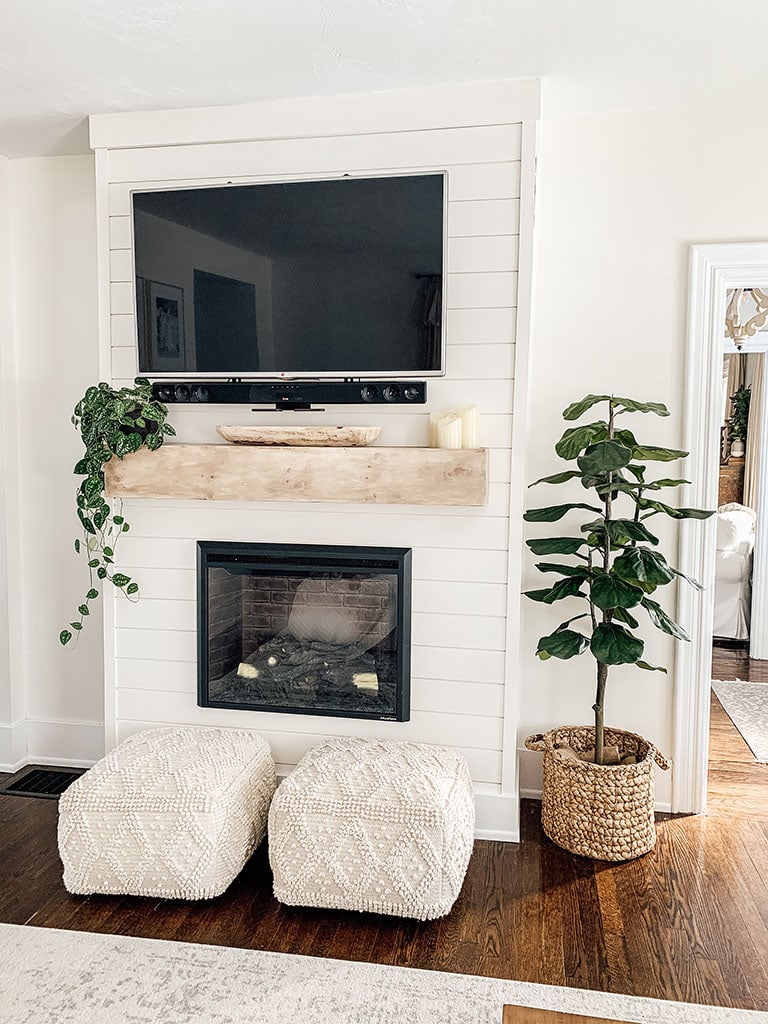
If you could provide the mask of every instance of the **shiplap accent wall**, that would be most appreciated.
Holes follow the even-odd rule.
[[[490,451],[490,502],[483,508],[232,502],[126,501],[124,511],[133,528],[119,540],[118,561],[140,582],[142,597],[136,605],[118,597],[105,610],[107,749],[136,730],[167,722],[256,728],[269,739],[279,766],[288,771],[320,737],[342,735],[400,738],[453,746],[466,756],[477,792],[478,836],[518,838],[516,739],[522,476],[512,449],[522,463],[533,204],[534,128],[540,105],[537,81],[371,96],[369,117],[361,118],[369,97],[339,97],[228,109],[99,116],[91,119],[91,140],[96,153],[100,248],[102,361],[104,374],[119,385],[136,375],[130,199],[131,189],[378,173],[448,171],[447,374],[428,384],[429,405],[407,410],[380,406],[328,408],[324,413],[253,413],[248,406],[172,406],[171,419],[181,441],[216,442],[216,423],[325,423],[382,425],[380,445],[426,445],[428,411],[474,401],[481,410],[481,441]],[[407,546],[413,548],[412,716],[407,724],[197,708],[196,701],[195,541],[208,540]]]

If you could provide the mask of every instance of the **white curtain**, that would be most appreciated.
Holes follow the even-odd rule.
[[[752,378],[746,445],[744,487],[743,503],[757,512],[760,463],[761,459],[761,436],[763,416],[763,403],[764,399],[763,386],[764,362],[765,356],[762,352],[753,355],[754,367]]]

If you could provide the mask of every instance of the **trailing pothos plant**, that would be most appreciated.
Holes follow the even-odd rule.
[[[78,608],[79,618],[72,621],[58,636],[64,646],[83,628],[84,620],[90,613],[90,602],[99,596],[99,584],[106,580],[134,600],[138,598],[139,586],[131,577],[114,570],[115,548],[120,536],[130,528],[122,513],[122,504],[118,502],[114,508],[104,496],[104,465],[114,457],[121,458],[144,447],[154,451],[161,446],[166,436],[176,433],[167,421],[168,408],[153,397],[151,383],[143,378],[136,378],[133,386],[116,390],[104,382],[89,387],[74,409],[72,422],[80,433],[86,451],[74,466],[74,473],[84,477],[77,490],[77,513],[84,535],[74,542],[75,551],[86,559],[91,582],[83,602]]]
[[[639,443],[632,431],[617,425],[617,418],[628,413],[649,413],[664,417],[670,413],[662,403],[645,403],[609,395],[589,395],[565,409],[563,419],[573,422],[597,405],[605,404],[605,418],[566,429],[554,448],[558,455],[576,466],[534,482],[556,485],[576,480],[594,494],[594,501],[570,502],[529,510],[523,518],[531,523],[554,523],[576,508],[595,515],[569,535],[526,541],[536,556],[571,556],[576,564],[547,561],[536,563],[537,570],[560,578],[550,587],[526,592],[527,598],[550,605],[570,597],[585,601],[586,610],[561,622],[553,632],[539,639],[536,654],[543,660],[553,657],[568,660],[589,650],[596,662],[597,688],[593,707],[595,726],[595,763],[603,764],[604,731],[603,724],[606,683],[610,666],[632,664],[645,671],[667,671],[644,660],[644,641],[634,633],[641,626],[634,612],[642,608],[654,626],[679,640],[691,639],[650,595],[679,576],[698,589],[701,585],[671,566],[658,548],[659,538],[652,532],[649,521],[658,516],[676,519],[706,519],[713,511],[675,507],[658,499],[658,493],[689,482],[679,478],[648,478],[648,463],[667,463],[687,457],[687,452]]]

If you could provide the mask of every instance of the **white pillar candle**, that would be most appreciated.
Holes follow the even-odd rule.
[[[437,426],[437,431],[438,447],[445,449],[460,449],[462,446],[462,424],[461,417],[454,413],[450,413],[439,420]]]
[[[475,404],[460,406],[456,411],[461,418],[462,428],[462,442],[461,447],[465,449],[474,449],[480,447],[480,427],[479,410]]]
[[[435,448],[439,446],[438,439],[438,424],[448,413],[447,409],[431,413],[429,417],[429,446]]]

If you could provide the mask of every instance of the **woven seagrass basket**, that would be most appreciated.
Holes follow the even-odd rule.
[[[670,763],[647,740],[633,733],[605,728],[605,746],[616,745],[622,758],[632,754],[638,763],[625,765],[600,765],[572,758],[566,760],[557,751],[557,747],[569,747],[577,753],[594,747],[594,727],[567,726],[530,736],[525,741],[526,749],[543,752],[542,826],[546,836],[565,849],[582,856],[611,861],[622,861],[639,857],[652,849],[656,841],[654,817],[654,762],[667,771]]]

